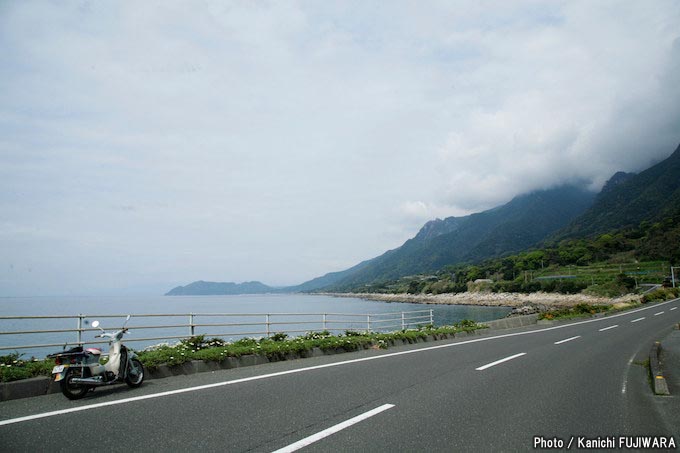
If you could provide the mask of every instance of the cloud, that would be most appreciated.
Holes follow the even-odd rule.
[[[291,284],[352,265],[399,245],[430,218],[465,214],[495,206],[522,192],[578,180],[596,189],[616,170],[637,171],[668,155],[680,141],[680,82],[679,5],[674,1],[643,2],[428,2],[425,6],[396,1],[387,6],[361,2],[274,2],[246,3],[207,1],[190,5],[179,2],[5,2],[0,5],[0,207],[1,272],[8,262],[31,265],[32,277],[13,281],[14,292],[25,293],[55,275],[40,291],[53,292],[88,279],[94,287],[137,286],[146,281],[180,284],[196,279],[238,281],[260,279],[272,284]]]
[[[674,14],[629,3],[622,9],[606,2],[584,8],[582,2],[564,4],[555,23],[535,23],[531,31],[524,27],[493,29],[479,35],[480,64],[461,75],[461,82],[467,91],[483,96],[491,90],[492,97],[469,101],[438,151],[443,198],[450,205],[472,209],[489,203],[496,204],[529,190],[578,181],[588,181],[593,189],[597,189],[617,170],[638,171],[669,154],[680,139],[677,70],[680,66],[677,51],[678,33],[668,20],[678,15],[677,5],[666,4]]]

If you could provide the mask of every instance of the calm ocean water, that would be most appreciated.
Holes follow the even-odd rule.
[[[84,314],[88,323],[97,318],[108,331],[121,326],[124,318],[101,318],[105,315],[134,315],[128,324],[132,334],[126,337],[130,346],[137,349],[162,342],[162,340],[134,341],[136,339],[190,334],[189,327],[134,329],[148,326],[189,324],[188,313],[227,313],[235,316],[223,317],[194,316],[194,324],[209,324],[248,323],[252,326],[196,326],[195,334],[219,335],[231,340],[246,336],[260,337],[265,328],[265,313],[290,315],[270,315],[271,327],[271,332],[286,330],[322,330],[322,313],[335,314],[327,316],[327,328],[331,331],[335,320],[340,331],[347,329],[366,330],[366,316],[356,317],[341,316],[338,314],[381,314],[398,313],[393,316],[387,315],[372,319],[394,319],[386,324],[398,323],[402,312],[433,309],[435,325],[449,325],[464,319],[486,321],[503,317],[511,310],[504,307],[455,306],[376,302],[353,298],[339,298],[329,296],[296,294],[292,295],[188,296],[102,297],[38,297],[0,298],[0,317],[60,315],[73,316]],[[77,319],[44,319],[14,320],[0,319],[0,333],[14,331],[76,329]],[[0,334],[0,346],[31,345],[76,342],[76,332],[21,335]],[[61,348],[55,347],[18,350],[27,357],[34,355],[39,357]],[[177,317],[156,317],[150,318],[134,317],[143,314],[183,314]],[[83,341],[92,341],[96,332],[83,332]],[[9,350],[0,350],[0,355],[8,354]],[[303,312],[315,316],[300,316]],[[372,328],[381,326],[377,322]],[[418,324],[428,324],[417,320]]]

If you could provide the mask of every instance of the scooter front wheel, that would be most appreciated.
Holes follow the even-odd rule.
[[[141,385],[144,379],[144,368],[141,362],[136,358],[132,358],[129,362],[125,379],[126,384],[131,387],[137,387]]]
[[[74,400],[80,399],[84,397],[89,390],[89,386],[84,385],[80,384],[75,384],[71,382],[73,377],[78,378],[82,377],[82,368],[71,368],[67,371],[66,375],[60,383],[62,393],[69,399]]]

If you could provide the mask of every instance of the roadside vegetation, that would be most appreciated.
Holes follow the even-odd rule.
[[[49,376],[55,364],[52,359],[39,359],[32,357],[29,359],[23,359],[21,353],[14,352],[0,357],[0,382],[6,382],[30,378],[38,376]]]
[[[218,338],[206,339],[202,336],[193,337],[174,346],[162,345],[146,349],[138,353],[143,364],[152,369],[162,364],[177,365],[193,360],[214,361],[219,362],[228,358],[253,354],[267,357],[270,361],[284,360],[291,355],[304,355],[316,348],[325,351],[349,352],[369,348],[385,349],[398,340],[413,342],[423,339],[430,335],[448,335],[486,328],[471,320],[464,320],[452,326],[435,327],[430,325],[415,329],[404,330],[390,333],[370,333],[351,331],[345,331],[344,334],[334,335],[327,331],[311,332],[303,336],[291,338],[283,333],[277,333],[268,338],[244,338],[232,343],[227,343]]]
[[[554,320],[578,318],[590,316],[600,313],[606,313],[614,310],[613,305],[594,305],[582,303],[572,307],[546,311],[539,313],[538,320]]]
[[[487,328],[470,320],[463,320],[455,325],[436,327],[431,325],[389,333],[370,333],[351,331],[346,331],[342,334],[334,335],[327,331],[309,333],[303,336],[290,338],[284,333],[278,333],[266,338],[244,338],[231,343],[219,338],[207,339],[202,335],[183,340],[174,345],[160,345],[136,352],[146,369],[152,370],[161,365],[176,366],[194,360],[221,362],[229,358],[247,355],[258,355],[266,357],[271,361],[285,360],[294,356],[304,356],[315,348],[325,351],[347,352],[370,348],[385,349],[399,341],[416,342],[429,336],[450,335]],[[50,376],[55,361],[48,359],[41,360],[33,358],[22,361],[20,353],[14,353],[0,357],[0,382],[7,382],[39,376]]]
[[[642,298],[642,303],[655,302],[660,302],[674,299],[680,297],[680,288],[676,287],[677,288],[664,288],[658,289],[646,294]]]

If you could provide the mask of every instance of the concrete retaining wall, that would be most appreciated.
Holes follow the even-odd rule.
[[[480,323],[488,326],[490,330],[516,328],[523,327],[531,325],[536,324],[538,320],[538,314],[530,314],[532,315],[516,316],[502,319]]]

